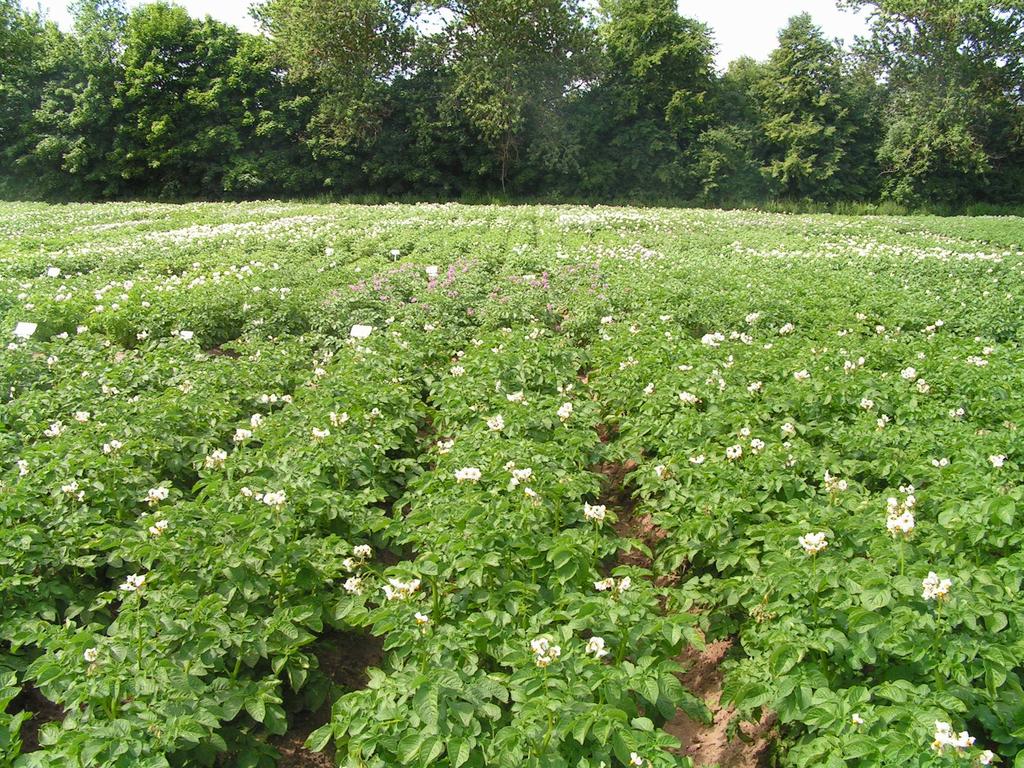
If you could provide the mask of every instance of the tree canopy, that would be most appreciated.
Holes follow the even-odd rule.
[[[64,31],[14,0],[0,0],[0,195],[47,199],[202,199],[366,193],[447,198],[483,194],[590,200],[665,200],[721,204],[778,200],[833,202],[892,200],[910,205],[1024,202],[1024,5],[1018,0],[837,0],[870,15],[870,35],[849,49],[828,38],[808,14],[795,15],[779,33],[777,47],[764,62],[743,57],[717,72],[713,30],[681,13],[672,0],[456,0],[263,0],[253,10],[265,33],[255,36],[161,0],[127,10],[123,0],[74,0],[72,29]]]

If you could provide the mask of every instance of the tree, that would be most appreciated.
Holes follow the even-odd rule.
[[[0,0],[0,193],[10,195],[32,190],[36,180],[31,161],[32,147],[38,139],[32,113],[38,108],[47,85],[54,75],[54,69],[61,66],[61,57],[54,52],[61,47],[63,37],[54,24],[43,22],[37,14],[23,11],[15,0]]]
[[[694,171],[699,184],[698,197],[705,202],[720,203],[762,200],[767,194],[767,183],[761,169],[766,153],[756,89],[764,77],[764,65],[749,57],[742,57],[730,63],[727,69],[714,85],[710,106],[715,122],[700,135],[694,159]]]
[[[50,77],[34,118],[38,141],[33,149],[34,159],[47,180],[46,190],[62,190],[62,194],[71,197],[90,197],[100,195],[116,195],[120,187],[118,175],[110,172],[109,162],[119,115],[114,110],[112,96],[124,76],[121,61],[127,15],[122,0],[79,0],[71,5],[75,32],[62,40],[60,57],[64,65],[59,76]]]
[[[604,57],[601,78],[589,98],[589,110],[593,127],[586,142],[589,165],[584,187],[586,191],[646,196],[689,195],[694,191],[692,180],[692,157],[699,134],[709,122],[708,95],[712,88],[714,44],[707,26],[679,14],[673,0],[605,0],[601,7],[601,23],[598,29]]]
[[[779,34],[779,45],[771,54],[756,91],[761,100],[763,129],[767,145],[767,161],[763,168],[778,193],[787,198],[832,200],[843,195],[836,178],[845,156],[851,127],[849,106],[843,89],[842,52],[838,44],[828,40],[807,13],[792,17]]]
[[[886,112],[886,130],[878,155],[884,171],[884,195],[908,204],[931,200],[955,204],[972,198],[1023,199],[1024,163],[1024,5],[1018,0],[843,0],[846,6],[871,9],[872,38],[864,49],[880,77],[885,79],[892,93]]]
[[[268,0],[254,10],[266,30],[272,35],[290,78],[316,90],[317,108],[310,125],[311,139],[317,151],[328,154],[345,154],[372,141],[379,135],[388,116],[388,92],[390,84],[403,72],[415,39],[412,0]]]
[[[125,34],[122,81],[118,83],[114,107],[122,117],[116,131],[111,161],[130,194],[173,198],[219,196],[226,191],[244,194],[270,190],[270,178],[287,176],[281,168],[269,173],[255,158],[261,140],[270,136],[277,142],[288,142],[288,131],[271,111],[284,105],[270,91],[279,92],[280,81],[274,79],[265,50],[257,43],[245,44],[246,37],[236,29],[211,19],[193,20],[182,7],[155,3],[136,8],[129,17]],[[291,161],[302,163],[297,155]]]
[[[463,117],[497,158],[501,190],[505,191],[510,168],[527,138],[536,158],[545,157],[548,164],[557,165],[567,139],[566,126],[563,118],[566,99],[589,81],[593,38],[581,5],[575,0],[442,0],[438,5],[452,17],[444,33],[453,76],[451,87],[443,101],[445,112]]]

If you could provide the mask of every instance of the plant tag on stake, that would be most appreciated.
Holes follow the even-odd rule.
[[[365,325],[355,325],[351,327],[350,336],[357,339],[364,339],[368,337],[373,330],[373,326]]]
[[[14,336],[20,338],[27,339],[33,335],[37,328],[37,324],[29,322],[20,322],[17,323],[13,332]]]
[[[429,279],[433,280],[437,278],[439,271],[439,267],[435,265],[430,265],[425,267],[425,271]]]

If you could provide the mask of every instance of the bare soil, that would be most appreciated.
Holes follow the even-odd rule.
[[[325,634],[317,644],[315,651],[322,672],[337,685],[348,690],[359,690],[366,687],[368,680],[366,669],[380,665],[383,655],[381,638],[352,632],[333,631]],[[289,729],[283,736],[271,738],[270,743],[281,753],[277,768],[332,768],[336,765],[332,745],[319,754],[304,747],[306,740],[312,732],[329,721],[331,712],[331,696],[329,696],[317,711],[301,711],[290,716]]]
[[[34,752],[40,748],[39,740],[40,730],[47,724],[62,721],[65,715],[63,708],[48,699],[34,686],[26,684],[12,703],[10,708],[11,712],[26,711],[34,713],[32,717],[22,724],[20,732],[22,743],[22,753]]]
[[[705,702],[713,714],[713,723],[709,725],[693,720],[681,711],[665,726],[665,730],[680,740],[682,754],[692,758],[696,766],[716,766],[720,768],[762,768],[766,766],[774,736],[776,716],[767,712],[758,724],[744,723],[738,726],[746,738],[728,739],[727,731],[736,714],[734,707],[721,705],[723,673],[721,665],[734,640],[727,639],[709,643],[703,652],[690,647],[678,660],[688,669],[680,678],[686,688]]]

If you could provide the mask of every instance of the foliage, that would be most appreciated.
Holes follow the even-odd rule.
[[[594,5],[571,0],[344,0],[263,0],[251,8],[264,34],[250,35],[209,18],[197,19],[163,0],[126,8],[124,0],[75,0],[74,27],[65,32],[13,0],[2,0],[0,19],[0,196],[61,201],[111,199],[242,199],[323,194],[418,199],[525,199],[779,205],[882,203],[927,210],[966,210],[975,205],[1015,205],[1024,200],[1024,97],[1021,92],[1024,13],[1016,2],[982,3],[975,0],[837,0],[841,6],[869,11],[871,35],[848,50],[826,37],[807,14],[794,16],[780,32],[778,47],[762,63],[743,58],[716,73],[714,31],[665,0],[608,0]]]
[[[679,682],[685,651],[730,636],[723,697],[745,718],[776,712],[778,765],[964,765],[1012,757],[1024,748],[1020,446],[1021,220],[1012,218],[959,219],[817,216],[607,208],[236,204],[57,206],[5,203],[0,226],[0,326],[5,334],[0,397],[0,760],[17,766],[275,766],[283,742],[330,704],[307,743],[347,766],[688,766],[670,729],[679,713],[707,722],[707,705]],[[42,725],[39,749],[23,752],[27,722],[40,695],[64,714]],[[333,676],[358,642],[381,645],[365,676]]]
[[[892,92],[887,118],[888,127],[878,156],[887,175],[885,195],[900,201],[1018,198],[1020,174],[1021,122],[1021,84],[1024,80],[1023,36],[1024,10],[1017,2],[983,3],[966,0],[875,2],[854,0],[847,5],[870,8],[873,34],[869,54],[878,71],[884,75]]]

